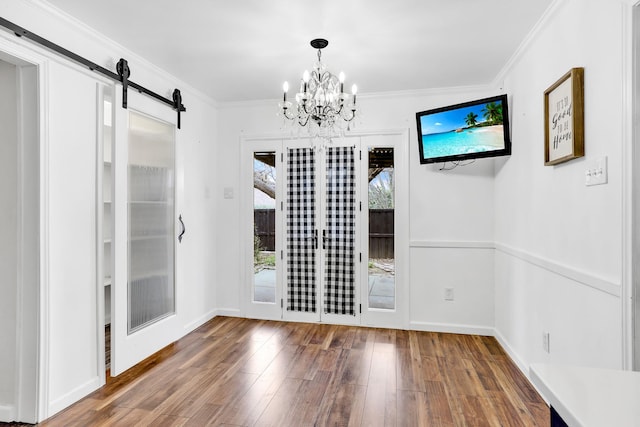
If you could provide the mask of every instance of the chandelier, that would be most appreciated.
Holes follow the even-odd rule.
[[[309,133],[318,136],[333,136],[337,134],[341,134],[346,130],[350,130],[351,124],[356,115],[356,100],[357,86],[353,84],[351,95],[344,93],[344,85],[345,75],[341,72],[338,77],[326,70],[326,66],[321,61],[322,49],[328,45],[328,41],[324,39],[314,39],[310,43],[313,48],[317,49],[318,60],[311,73],[304,71],[300,86],[300,91],[295,94],[295,105],[287,99],[289,87],[288,81],[283,83],[283,99],[279,104],[281,114],[295,126],[296,122],[302,128],[306,128]]]

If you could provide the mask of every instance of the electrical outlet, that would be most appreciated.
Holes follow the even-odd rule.
[[[454,289],[452,288],[445,288],[444,291],[444,300],[449,301],[453,301],[454,299]]]
[[[543,346],[543,350],[548,353],[550,353],[550,333],[548,332],[543,332],[543,343],[542,341]]]

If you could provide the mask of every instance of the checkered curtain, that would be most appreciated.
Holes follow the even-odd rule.
[[[288,149],[287,183],[287,310],[298,312],[316,312],[316,287],[315,250],[314,231],[316,226],[315,221],[315,185],[314,176],[315,168],[314,153],[311,148]]]
[[[326,151],[327,155],[326,172],[326,224],[325,255],[324,312],[332,314],[355,315],[355,268],[354,264],[355,238],[355,182],[354,147],[329,147]]]

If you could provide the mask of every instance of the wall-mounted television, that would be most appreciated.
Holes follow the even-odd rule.
[[[416,113],[418,140],[420,159],[420,163],[423,164],[510,155],[511,149],[507,95],[500,95],[491,97]]]

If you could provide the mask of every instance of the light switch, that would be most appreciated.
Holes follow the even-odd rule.
[[[607,155],[596,159],[591,162],[589,167],[585,172],[585,186],[591,186],[603,184],[607,184],[608,180],[608,176]]]
[[[224,199],[233,199],[234,197],[234,191],[233,187],[225,187],[224,190]]]

